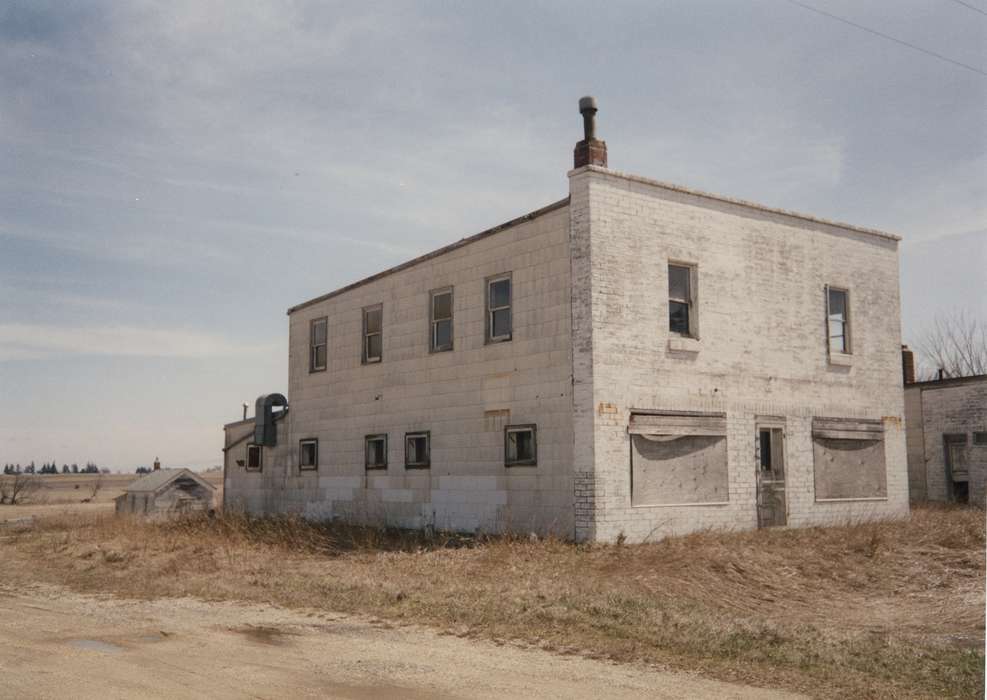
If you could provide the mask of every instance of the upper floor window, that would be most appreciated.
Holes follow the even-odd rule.
[[[430,293],[430,351],[435,352],[453,350],[453,291],[451,287],[445,289],[435,290]]]
[[[669,331],[678,335],[695,337],[696,333],[695,306],[694,302],[696,277],[694,266],[678,264],[668,264],[669,323]]]
[[[252,471],[261,471],[262,467],[262,446],[255,444],[248,444],[246,447],[246,469]]]
[[[318,466],[318,439],[304,439],[299,441],[299,468],[302,470],[317,470]]]
[[[364,364],[380,362],[382,358],[382,304],[363,308],[363,343],[362,360]]]
[[[321,371],[326,369],[327,363],[327,318],[323,317],[310,321],[310,372]]]
[[[850,352],[849,316],[848,291],[841,289],[827,286],[827,320],[829,352],[846,354]]]
[[[428,468],[430,465],[430,433],[427,431],[420,432],[406,433],[405,437],[406,441],[405,446],[405,464],[406,468]]]
[[[378,434],[376,435],[368,435],[365,439],[365,465],[366,469],[386,469],[387,465],[387,434]]]
[[[524,425],[506,426],[505,431],[505,466],[537,465],[536,425]]]
[[[506,274],[487,279],[487,304],[487,317],[486,338],[487,342],[499,342],[512,340],[512,287],[510,274]]]

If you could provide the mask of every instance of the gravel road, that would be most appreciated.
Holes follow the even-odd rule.
[[[40,586],[27,591],[0,588],[0,698],[100,698],[342,698],[346,699],[491,698],[792,698],[796,695],[708,680],[693,676],[465,639],[415,627],[394,627],[382,622],[355,617],[251,605],[180,599],[137,601],[79,595],[60,589]]]

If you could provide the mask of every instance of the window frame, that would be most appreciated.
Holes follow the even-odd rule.
[[[317,471],[319,466],[319,442],[318,438],[305,438],[299,440],[299,448],[298,459],[299,471]],[[303,465],[302,460],[304,445],[308,444],[309,443],[314,444],[314,463],[311,465]]]
[[[430,431],[414,431],[406,432],[404,438],[405,462],[405,469],[429,469],[431,465],[431,456]],[[418,438],[422,436],[425,440],[425,461],[412,463],[409,460],[409,438]]]
[[[825,321],[827,355],[852,355],[852,341],[850,299],[850,289],[828,284],[825,287],[825,308],[826,312]],[[843,350],[833,352],[832,348],[831,313],[830,294],[835,291],[844,295],[843,340]]]
[[[311,319],[309,325],[309,373],[326,371],[328,366],[328,316],[319,317]],[[325,341],[320,344],[315,344],[315,326],[320,323],[324,324],[325,330]],[[316,366],[317,348],[321,346],[325,346],[325,360],[322,366]]]
[[[430,290],[428,302],[429,334],[429,353],[435,353],[452,351],[454,348],[455,311],[454,313],[454,289],[452,285],[446,287]],[[434,314],[435,298],[448,294],[449,296],[449,318],[436,319]],[[436,329],[438,323],[448,320],[450,328],[450,335],[448,344],[439,346],[436,341]]]
[[[361,363],[365,365],[381,363],[383,358],[383,303],[373,304],[362,308],[362,340]],[[380,311],[380,331],[372,334],[368,333],[368,314],[374,311]],[[380,336],[380,354],[375,357],[370,357],[368,350],[368,340],[371,334]]]
[[[257,472],[261,472],[263,469],[263,450],[261,445],[254,443],[248,443],[246,446],[246,450],[244,466],[246,471]],[[258,455],[257,466],[255,467],[250,466],[250,454],[252,449],[256,450]]]
[[[972,446],[987,446],[987,431],[973,431],[972,436]]]
[[[666,266],[666,279],[669,287],[667,291],[668,313],[668,333],[675,337],[699,339],[698,326],[698,264],[679,260],[669,259]],[[682,268],[688,271],[688,299],[672,298],[670,286],[672,267]],[[685,333],[671,329],[671,306],[672,302],[685,304],[687,308],[687,323],[688,327]]]
[[[365,467],[366,471],[385,470],[388,468],[388,436],[385,432],[384,434],[371,434],[365,435],[365,443],[364,447],[365,459]],[[369,459],[370,455],[369,446],[372,441],[383,441],[383,463],[379,464],[371,464]]]
[[[529,424],[517,424],[504,426],[504,463],[505,467],[527,466],[537,466],[538,445],[537,444],[537,425],[533,423]],[[513,432],[515,433],[522,432],[531,432],[532,457],[528,459],[519,459],[511,460],[508,455],[509,434]]]
[[[513,337],[514,314],[513,309],[513,285],[512,272],[505,272],[485,278],[484,285],[485,309],[485,344],[508,342],[512,341]],[[505,280],[509,283],[508,306],[499,306],[494,309],[491,305],[491,285]],[[510,315],[510,326],[507,334],[497,336],[493,335],[494,312],[507,309]]]

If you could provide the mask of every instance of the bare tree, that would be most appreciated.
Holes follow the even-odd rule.
[[[916,346],[926,366],[921,374],[923,379],[939,378],[940,370],[943,377],[960,377],[987,374],[987,322],[961,310],[937,316],[930,327],[920,337]]]
[[[100,472],[91,483],[91,489],[89,497],[82,500],[83,503],[89,503],[95,501],[98,494],[103,484],[103,476]]]
[[[14,505],[28,501],[35,497],[43,486],[40,480],[35,475],[16,474],[0,477],[0,504]]]

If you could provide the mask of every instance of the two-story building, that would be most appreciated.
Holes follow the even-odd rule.
[[[224,504],[256,513],[290,513],[416,528],[553,533],[579,540],[646,540],[700,529],[819,524],[907,514],[908,496],[901,373],[897,236],[671,185],[608,169],[606,143],[595,137],[595,100],[581,99],[585,135],[576,148],[568,196],[548,206],[289,309],[289,402],[279,395],[259,399],[256,417],[226,426]]]

